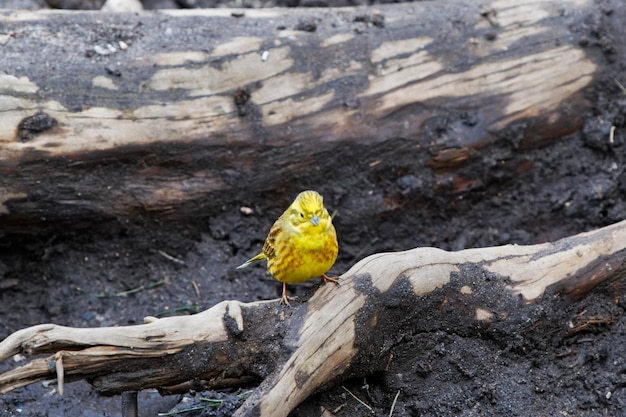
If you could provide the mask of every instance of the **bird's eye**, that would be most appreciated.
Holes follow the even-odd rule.
[[[301,218],[304,219],[304,214],[301,212],[299,213]]]

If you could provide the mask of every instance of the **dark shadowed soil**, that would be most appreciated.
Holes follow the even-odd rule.
[[[270,225],[301,189],[313,188],[323,194],[329,210],[339,211],[335,221],[341,252],[332,273],[339,275],[360,259],[373,253],[429,246],[450,250],[515,243],[528,244],[549,241],[626,219],[625,136],[621,132],[626,126],[626,96],[622,99],[611,79],[597,82],[587,95],[598,105],[593,114],[585,114],[585,131],[535,149],[522,149],[514,135],[483,151],[454,174],[471,181],[472,186],[458,191],[452,175],[426,168],[427,153],[411,153],[415,143],[401,138],[371,147],[341,146],[328,153],[328,167],[288,180],[283,188],[270,193],[254,193],[244,200],[213,202],[211,213],[184,223],[142,216],[93,224],[88,231],[69,228],[39,236],[9,235],[0,240],[0,339],[26,326],[50,322],[79,328],[137,324],[149,315],[193,314],[226,299],[253,301],[280,297],[280,286],[260,266],[236,272],[235,267],[259,251]],[[555,305],[553,311],[538,312],[548,323],[523,343],[504,328],[486,332],[480,337],[441,330],[429,335],[406,333],[419,348],[397,354],[387,371],[347,381],[314,395],[291,414],[295,417],[332,416],[387,416],[394,404],[394,416],[626,416],[626,284],[624,280],[598,288],[579,302]],[[120,416],[121,397],[101,397],[86,381],[67,384],[63,398],[57,394],[54,380],[22,388],[0,397],[0,416]],[[206,405],[206,409],[179,414],[183,416],[229,416],[246,395],[246,391],[204,392],[162,397],[153,389],[139,393],[140,416],[155,416],[159,413]],[[551,332],[583,317],[604,318],[585,330],[568,336],[562,331]],[[289,288],[290,294],[302,295],[315,288],[313,282]],[[433,142],[455,120],[447,120],[431,134]],[[3,371],[26,360],[19,356],[0,367]],[[608,142],[608,127],[617,126],[614,143]],[[386,157],[400,149],[406,149],[405,158]]]

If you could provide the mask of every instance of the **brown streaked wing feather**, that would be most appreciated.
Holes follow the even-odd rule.
[[[264,244],[262,252],[265,254],[268,259],[276,257],[275,244],[276,240],[279,234],[281,233],[282,229],[281,224],[282,226],[281,218],[279,218],[274,224],[270,230]]]

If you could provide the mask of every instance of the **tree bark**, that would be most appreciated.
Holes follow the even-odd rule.
[[[237,412],[237,416],[284,416],[316,390],[347,378],[384,370],[394,358],[394,353],[412,340],[396,336],[441,330],[483,335],[505,326],[518,337],[529,339],[537,332],[555,332],[565,337],[586,325],[580,315],[577,323],[560,321],[538,312],[561,310],[563,303],[571,303],[606,281],[626,282],[626,225],[626,221],[591,232],[583,233],[551,243],[528,246],[513,245],[449,252],[432,248],[419,248],[404,252],[377,254],[362,260],[341,277],[339,286],[326,284],[308,299],[294,302],[289,308],[276,301],[248,303],[225,301],[197,315],[148,320],[146,325],[85,329],[44,324],[18,331],[0,343],[0,360],[5,360],[18,353],[33,355],[54,352],[50,356],[36,359],[0,375],[0,393],[44,379],[58,378],[62,390],[63,381],[87,379],[105,395],[153,387],[167,390],[186,381],[201,379],[212,387],[248,385],[253,380],[261,383]]]
[[[602,79],[622,46],[610,40],[623,38],[624,9],[609,2],[540,0],[528,4],[514,0],[487,1],[423,2],[354,9],[162,11],[158,13],[108,14],[93,12],[0,12],[3,23],[0,107],[0,232],[32,233],[59,222],[73,223],[141,214],[187,218],[211,209],[216,193],[238,199],[249,193],[278,189],[290,178],[312,171],[332,172],[338,161],[329,156],[348,146],[355,161],[372,153],[371,148],[400,138],[412,142],[415,158],[424,161],[424,170],[452,171],[474,159],[479,152],[504,140],[521,150],[536,147],[583,129],[582,115],[594,105],[584,97],[594,79]],[[386,146],[391,159],[408,150]],[[454,187],[468,187],[467,181],[458,180]]]

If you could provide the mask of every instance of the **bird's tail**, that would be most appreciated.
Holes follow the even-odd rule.
[[[248,266],[262,261],[266,259],[265,253],[261,253],[251,258],[235,269],[242,269]]]

